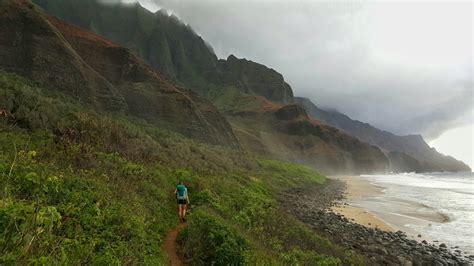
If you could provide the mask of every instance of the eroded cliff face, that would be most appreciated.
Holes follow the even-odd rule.
[[[90,104],[99,109],[121,111],[127,108],[123,98],[115,87],[107,80],[101,76],[80,57],[61,35],[35,8],[29,1],[5,1],[0,2],[0,67],[7,71],[15,72],[28,77],[42,84],[53,87],[67,94]]]
[[[164,10],[153,13],[144,8],[139,4],[130,4],[110,3],[106,5],[96,0],[36,0],[32,1],[47,11],[63,20],[98,34],[129,49],[146,62],[172,80],[181,82],[190,88],[203,93],[207,90],[206,73],[216,73],[217,63],[217,58],[204,41],[191,28],[180,21],[176,16],[170,15]]]
[[[174,85],[126,49],[96,35],[44,14],[28,1],[18,0],[5,0],[0,3],[0,69],[17,73],[77,99],[99,110],[123,112],[145,119],[160,126],[183,134],[192,138],[210,143],[238,147],[239,144],[226,120],[211,103],[192,92]]]
[[[280,73],[263,65],[244,59],[239,59],[232,55],[225,59],[218,60],[211,47],[189,27],[163,10],[153,13],[138,5],[104,5],[95,0],[32,0],[54,15],[101,35],[127,48],[155,69],[136,67],[135,58],[124,50],[107,48],[94,53],[83,40],[74,46],[84,60],[113,86],[112,91],[122,97],[127,109],[139,116],[158,123],[174,121],[181,131],[190,136],[202,138],[211,138],[212,132],[221,132],[216,138],[219,143],[235,143],[227,126],[220,128],[218,124],[227,123],[205,100],[179,86],[172,86],[192,98],[191,103],[181,96],[176,96],[177,104],[157,106],[151,103],[164,101],[163,95],[151,94],[148,79],[150,71],[158,70],[174,84],[178,83],[208,99],[232,122],[233,129],[239,136],[240,141],[250,150],[284,158],[290,157],[295,161],[308,161],[315,165],[326,166],[337,171],[345,171],[349,169],[365,169],[369,171],[378,171],[385,168],[384,155],[392,159],[392,171],[403,171],[410,169],[424,171],[461,171],[469,169],[466,165],[452,158],[444,156],[434,151],[421,139],[411,136],[401,137],[382,131],[338,113],[329,113],[316,107],[311,109],[305,101],[296,101],[308,110],[309,117],[302,119],[282,119],[293,111],[302,112],[296,107],[282,110],[273,116],[268,115],[284,105],[294,103],[293,91]],[[156,118],[166,110],[176,110],[180,105],[193,107],[186,108],[181,112],[192,121],[198,119],[209,126],[199,134],[201,123],[190,123],[182,117]],[[345,134],[328,133],[332,127],[338,128]],[[285,149],[275,149],[272,142],[284,144]],[[94,60],[97,54],[112,54],[100,60]],[[132,69],[126,70],[124,62],[131,62]],[[381,154],[370,145],[378,146],[386,155]],[[264,128],[265,135],[258,133],[260,128]],[[204,116],[199,114],[203,110],[208,110]],[[392,150],[403,154],[389,154]]]
[[[370,144],[378,147],[386,153],[391,162],[391,166],[390,170],[396,172],[424,172],[447,171],[470,171],[470,169],[466,164],[451,157],[443,155],[432,148],[425,142],[422,136],[418,135],[398,136],[391,133],[374,127],[369,124],[354,120],[343,114],[322,110],[312,103],[309,99],[296,97],[294,101],[303,106],[308,111],[309,115],[321,121],[322,123],[336,127],[342,131]]]
[[[126,6],[118,4],[110,5],[104,5],[94,0],[35,0],[33,1],[52,14],[62,19],[103,36],[131,50],[151,66],[159,71],[172,81],[181,83],[188,88],[196,91],[204,97],[230,86],[237,88],[246,93],[258,95],[280,103],[290,103],[293,99],[293,93],[290,86],[285,82],[281,74],[263,65],[244,59],[238,59],[234,56],[230,56],[227,60],[219,60],[209,45],[188,26],[183,23],[177,18],[163,10],[153,13],[140,6],[139,4]]]
[[[233,126],[234,130],[243,146],[247,149],[257,153],[277,158],[306,164],[326,173],[382,173],[387,171],[389,166],[387,158],[379,148],[367,144],[332,127],[323,124],[316,120],[311,118],[301,106],[294,104],[268,106],[264,109],[254,109],[254,113],[249,109],[244,112],[236,113],[228,118]]]
[[[265,66],[246,59],[239,59],[232,55],[231,55],[225,60],[219,60],[219,66],[222,73],[222,87],[234,86],[240,89],[244,93],[262,96],[271,101],[279,103],[289,103],[293,102],[293,92],[289,84],[286,83],[282,75],[276,71]]]

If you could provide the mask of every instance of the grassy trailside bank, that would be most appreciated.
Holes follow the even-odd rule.
[[[334,244],[327,239],[318,235],[278,207],[277,194],[284,189],[309,185],[323,184],[325,179],[307,167],[274,161],[258,159],[244,152],[198,143],[174,133],[122,115],[98,113],[62,95],[57,95],[18,76],[0,72],[0,109],[6,109],[8,115],[0,118],[0,264],[162,264],[165,260],[160,248],[165,234],[178,223],[172,192],[178,180],[184,180],[189,188],[192,206],[188,226],[177,236],[182,248],[181,255],[189,264],[315,264],[330,265],[363,263],[362,257]]]

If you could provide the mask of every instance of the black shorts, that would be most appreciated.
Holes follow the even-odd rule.
[[[186,205],[187,204],[187,200],[185,199],[177,199],[177,204],[182,205]]]

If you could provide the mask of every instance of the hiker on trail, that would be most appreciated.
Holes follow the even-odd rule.
[[[188,192],[186,186],[182,183],[184,182],[179,182],[174,193],[176,196],[177,202],[179,206],[178,209],[178,213],[180,221],[184,223],[185,221],[186,209],[187,205],[189,202]]]

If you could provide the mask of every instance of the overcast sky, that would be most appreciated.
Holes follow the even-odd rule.
[[[474,101],[473,90],[473,3],[469,1],[350,1],[318,1],[296,0],[292,1],[250,0],[139,0],[142,5],[152,11],[164,8],[188,24],[213,47],[218,57],[225,58],[231,54],[264,64],[280,72],[292,87],[296,95],[308,97],[320,107],[337,110],[354,118],[397,134],[422,134],[431,144],[445,153],[455,155],[467,162],[472,162],[473,154]],[[107,1],[137,2],[137,0],[102,0]]]
[[[335,109],[357,119],[399,134],[421,133],[427,139],[433,139],[449,129],[473,123],[473,67],[472,28],[473,4],[469,1],[462,2],[400,1],[396,2],[332,1],[289,1],[239,0],[219,1],[139,0],[142,5],[153,11],[164,8],[177,15],[213,46],[218,56],[224,58],[231,54],[262,63],[282,73],[297,95],[308,97],[321,107]]]

